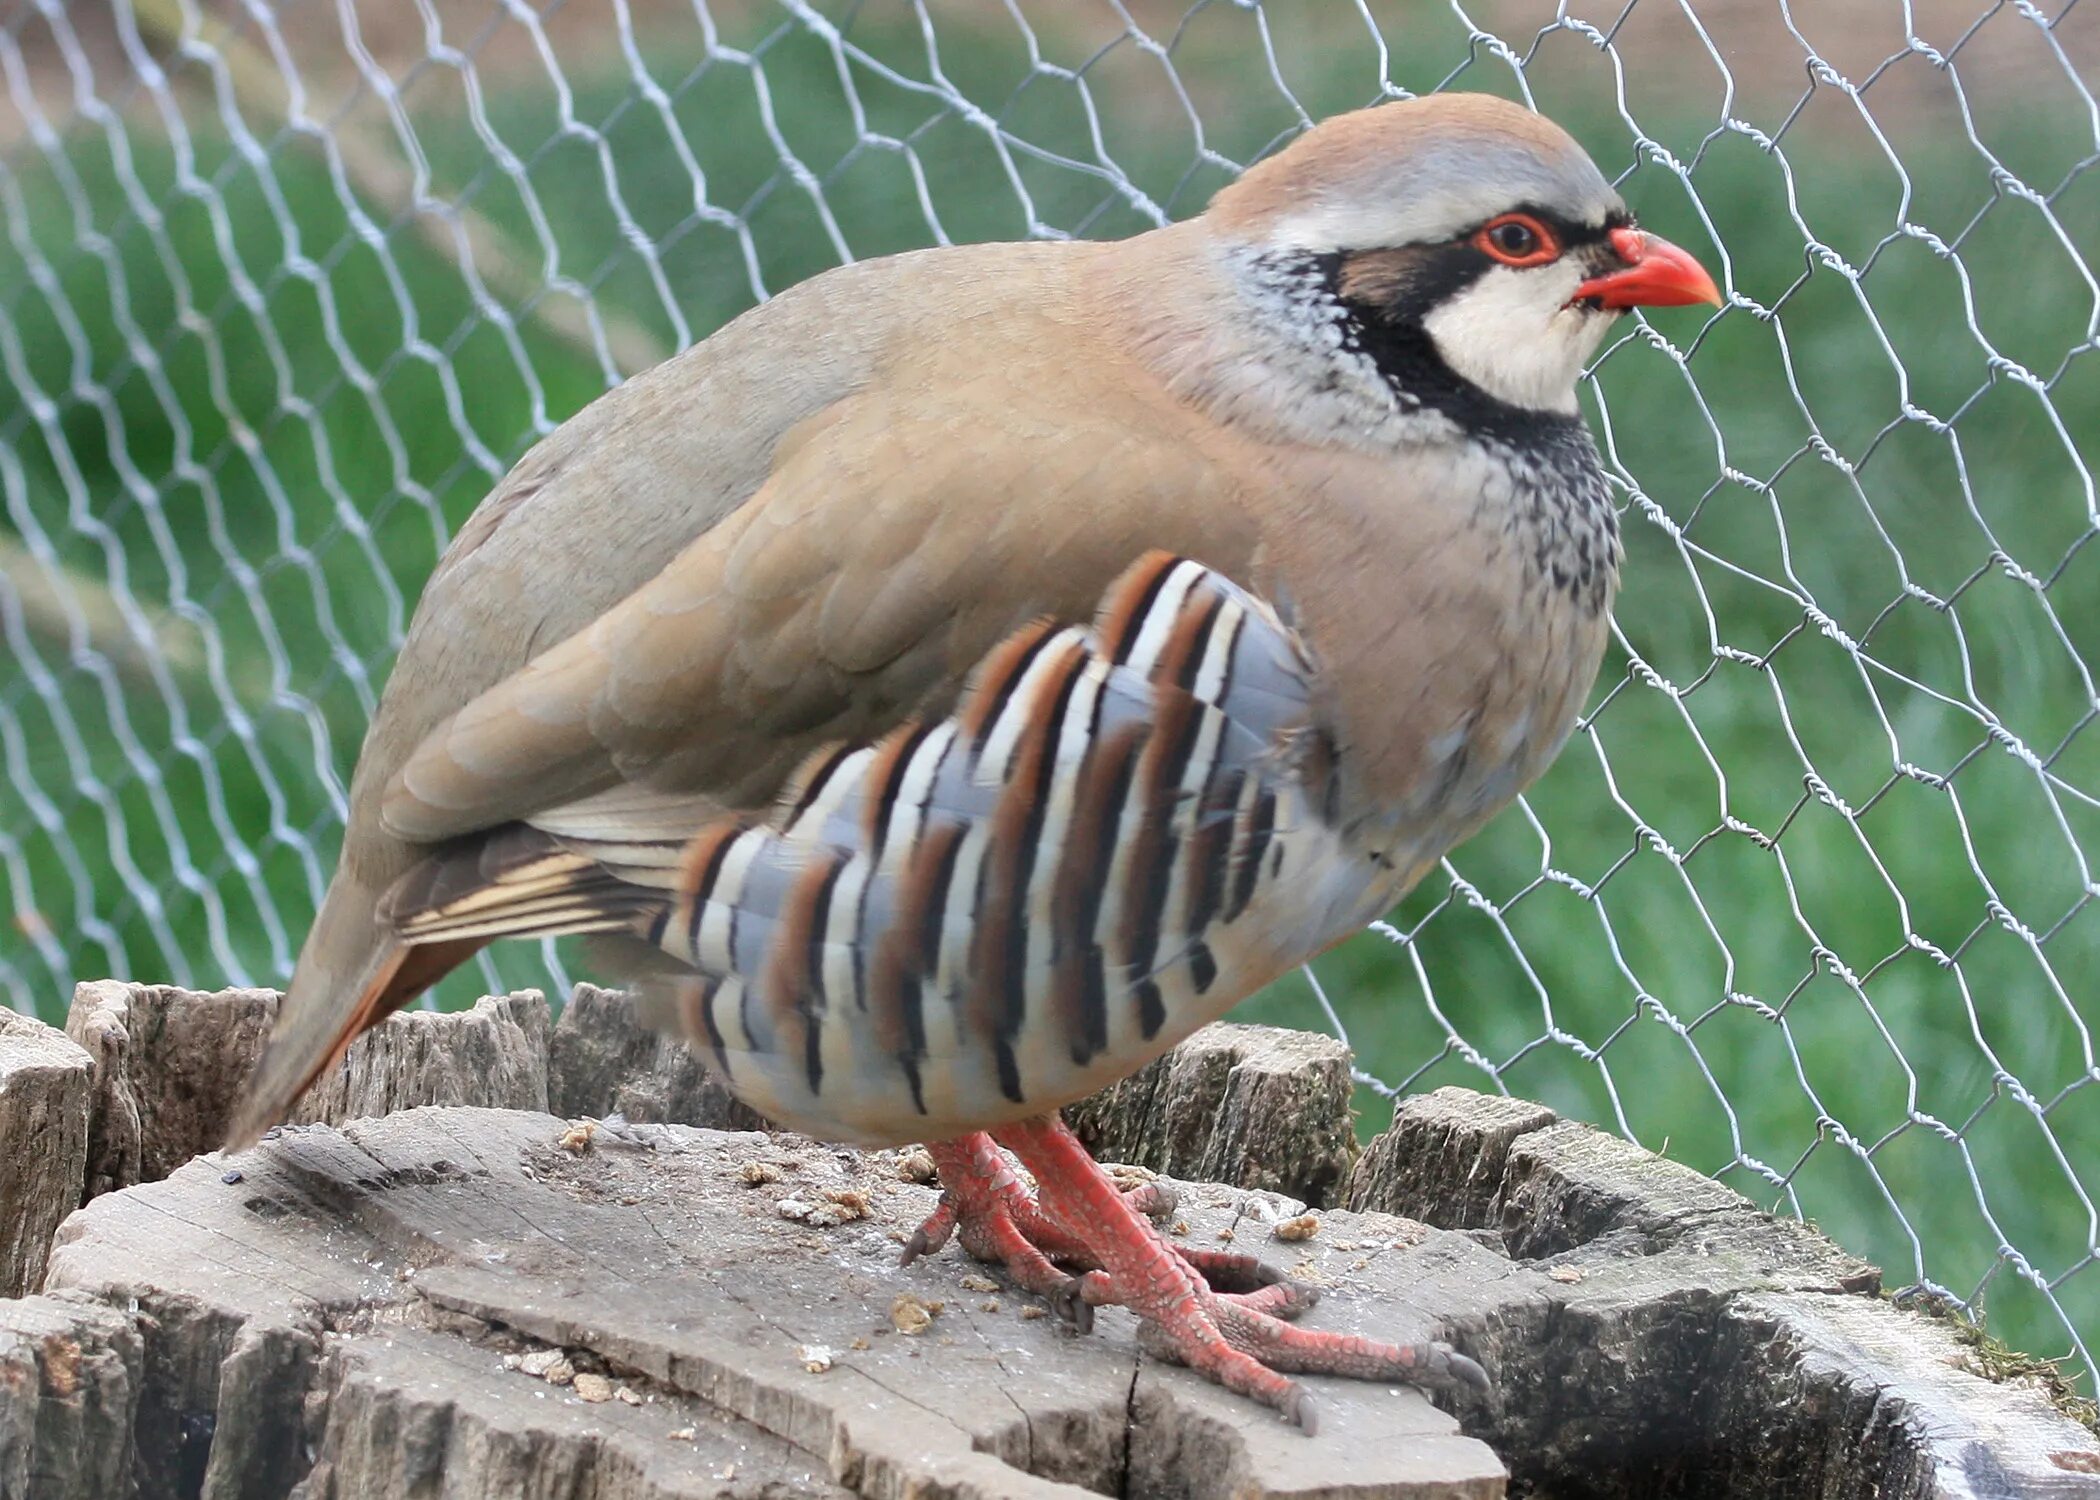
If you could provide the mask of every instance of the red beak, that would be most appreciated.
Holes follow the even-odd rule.
[[[1638,306],[1673,306],[1706,303],[1723,306],[1723,299],[1711,277],[1691,254],[1660,237],[1622,225],[1610,231],[1609,238],[1624,267],[1584,281],[1577,289],[1573,300],[1596,299],[1605,309],[1620,310]]]

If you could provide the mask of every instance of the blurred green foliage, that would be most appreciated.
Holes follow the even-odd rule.
[[[1691,166],[1685,178],[1636,150],[1594,53],[1572,40],[1530,68],[1541,102],[1589,143],[1648,223],[1727,268],[1726,285],[1777,315],[1666,313],[1611,347],[1590,398],[1628,509],[1629,579],[1594,718],[1543,784],[1394,915],[1412,947],[1366,935],[1319,964],[1367,1071],[1392,1084],[1499,1086],[1617,1128],[1778,1208],[1805,1213],[1902,1283],[1921,1275],[1984,1303],[2000,1335],[2048,1355],[2100,1332],[2092,1199],[2100,1186],[2100,1088],[2091,1050],[2100,924],[2085,853],[2100,847],[2100,735],[2087,663],[2100,660],[2100,547],[2093,547],[2094,288],[2075,252],[2100,246],[2100,176],[2044,109],[1992,122],[1988,145],[2051,209],[2004,191],[1956,115],[1915,109],[1871,136],[1845,101],[1812,101],[1775,152],[1692,104],[1643,106],[1640,128]],[[489,89],[478,124],[457,70],[430,66],[405,91],[437,202],[471,201],[531,267],[569,278],[540,309],[477,288],[436,236],[338,170],[311,132],[192,108],[183,140],[143,121],[76,124],[61,152],[20,144],[0,177],[0,539],[12,547],[0,611],[17,669],[0,683],[0,856],[16,917],[0,935],[0,981],[55,1020],[68,977],[282,980],[332,860],[344,774],[407,611],[446,537],[511,459],[617,373],[541,315],[576,289],[670,348],[841,258],[1039,230],[1118,236],[1197,209],[1229,171],[1197,146],[1244,162],[1296,124],[1246,12],[1203,11],[1165,65],[1127,46],[1072,83],[1036,70],[1011,30],[857,24],[846,60],[810,30],[753,24],[718,51],[651,54],[660,108],[617,57],[570,87]],[[1382,59],[1341,31],[1291,72],[1291,92],[1313,117],[1374,98]],[[1451,39],[1385,64],[1398,85],[1513,88],[1514,75]],[[1253,1018],[1325,1026],[1304,981],[1250,1001]],[[527,950],[462,983],[535,982],[541,959]],[[1014,147],[946,105],[952,91],[984,104]],[[54,578],[78,583],[72,610],[30,607]],[[2012,1252],[2054,1285],[2059,1311],[2005,1263]]]

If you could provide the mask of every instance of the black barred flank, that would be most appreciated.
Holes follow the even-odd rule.
[[[1117,666],[1126,663],[1142,633],[1150,612],[1169,578],[1185,559],[1162,554],[1139,566],[1149,566],[1149,572],[1144,575],[1141,590],[1122,615],[1120,628],[1116,627],[1112,615],[1106,643],[1110,661]]]
[[[1207,788],[1198,805],[1197,826],[1188,840],[1190,901],[1186,925],[1189,936],[1200,937],[1221,912],[1230,861],[1237,811],[1246,779],[1243,771],[1234,769],[1217,785]]]
[[[975,752],[981,754],[1006,705],[1027,675],[1036,657],[1054,636],[1054,629],[1046,622],[1040,622],[1007,641],[988,658],[989,679],[980,684],[964,715]]]
[[[1015,1103],[1024,1103],[1026,1098],[1022,1090],[1017,1059],[1010,1040],[1002,1035],[994,1043],[999,1084],[1002,1095]]]
[[[1020,828],[1012,838],[994,840],[1009,851],[1000,874],[1005,890],[996,950],[991,956],[999,971],[997,1025],[1002,1038],[1018,1036],[1027,1014],[1026,972],[1029,932],[1028,906],[1055,769],[1055,752],[1073,690],[1087,657],[1076,649],[1058,673],[1058,684],[1043,714],[1030,716],[1025,749],[1017,748],[1015,761],[1025,768],[1025,775],[1015,775],[1007,796],[1020,798]]]
[[[1193,690],[1205,656],[1211,635],[1227,603],[1224,594],[1213,594],[1193,621],[1181,627],[1188,632],[1188,639],[1181,648],[1179,660],[1171,664],[1174,682],[1185,690]]]
[[[1075,1060],[1084,1064],[1108,1045],[1108,1030],[1105,960],[1098,936],[1100,913],[1109,888],[1117,847],[1117,833],[1145,742],[1145,726],[1133,725],[1093,754],[1082,776],[1065,851],[1065,861],[1053,906],[1053,924],[1060,938],[1060,954],[1079,954],[1081,966],[1076,974],[1063,970],[1064,983],[1077,987],[1076,1005],[1062,1018]]]
[[[1261,875],[1261,866],[1274,830],[1276,801],[1274,792],[1264,787],[1258,794],[1250,816],[1250,824],[1246,847],[1240,857],[1233,885],[1233,894],[1225,912],[1226,922],[1235,921],[1247,908]]]
[[[692,992],[696,995],[695,1006],[701,1018],[705,1036],[716,1066],[725,1082],[731,1077],[726,1042],[714,1013],[714,1003],[720,987],[719,980],[702,977],[695,984]]]
[[[918,723],[902,736],[894,751],[883,764],[881,782],[870,802],[869,855],[878,859],[884,848],[904,779],[916,754],[935,727],[932,723]]]
[[[1198,995],[1206,994],[1217,978],[1217,963],[1207,943],[1198,940],[1192,946],[1189,957],[1193,986]]]
[[[1312,935],[1299,908],[1265,905],[1275,859],[1323,860],[1331,833],[1307,814],[1303,756],[1311,714],[1307,656],[1270,609],[1193,561],[1153,553],[1131,567],[1108,593],[1092,633],[1046,620],[1014,632],[984,658],[951,716],[899,725],[870,746],[832,745],[811,758],[765,823],[714,822],[681,847],[675,892],[623,884],[607,874],[589,840],[511,843],[502,858],[518,889],[493,898],[479,879],[459,879],[461,904],[525,918],[620,918],[699,971],[678,993],[683,1028],[743,1093],[783,1122],[922,1118],[953,1124],[973,1110],[1027,1112],[1066,1096],[1082,1069],[1097,1082],[1111,1048],[1178,1033],[1221,1011]],[[1234,927],[1271,909],[1279,927]]]
[[[825,788],[842,763],[855,752],[856,747],[850,743],[842,742],[817,753],[792,785],[783,827],[790,827],[819,800]]]
[[[1148,1041],[1155,1037],[1165,1024],[1166,1012],[1160,989],[1157,981],[1149,976],[1139,982],[1136,988],[1141,1034]]]

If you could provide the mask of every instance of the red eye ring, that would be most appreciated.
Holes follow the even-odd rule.
[[[1484,224],[1471,238],[1472,245],[1497,263],[1516,268],[1528,268],[1548,264],[1558,259],[1562,252],[1560,243],[1550,228],[1530,214],[1514,212],[1498,216]]]

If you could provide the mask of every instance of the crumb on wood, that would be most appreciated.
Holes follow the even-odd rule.
[[[1043,1319],[1047,1314],[1047,1310],[1039,1305],[1031,1304],[1023,1307],[1020,1312],[1021,1318],[1026,1321],[1033,1321]]]
[[[561,1349],[542,1349],[519,1355],[507,1355],[503,1361],[505,1368],[513,1369],[555,1385],[567,1385],[576,1377],[574,1366]]]
[[[779,1181],[782,1176],[778,1168],[767,1162],[752,1160],[743,1163],[738,1169],[736,1175],[739,1181],[746,1187],[755,1187]]]
[[[1229,1242],[1233,1241],[1235,1237],[1234,1231],[1229,1227],[1218,1230],[1217,1236],[1220,1241]]]
[[[799,1347],[799,1356],[804,1369],[811,1374],[825,1373],[833,1367],[835,1353],[827,1346],[806,1344]]]
[[[1562,1264],[1552,1267],[1548,1272],[1549,1278],[1561,1284],[1575,1284],[1583,1280],[1583,1272],[1578,1268],[1571,1265]]]
[[[915,1148],[901,1155],[897,1163],[896,1171],[899,1179],[909,1183],[928,1184],[937,1181],[937,1170],[930,1153],[922,1148]]]
[[[828,1229],[869,1217],[870,1205],[866,1194],[856,1189],[827,1189],[822,1192],[818,1201],[792,1196],[777,1200],[776,1211],[781,1218],[817,1229]]]
[[[613,1383],[603,1375],[591,1373],[578,1373],[573,1377],[572,1388],[579,1398],[588,1403],[602,1403],[612,1399],[614,1390]]]
[[[869,1217],[871,1209],[870,1199],[864,1191],[852,1188],[824,1189],[823,1197],[845,1215],[840,1222],[851,1222]]]
[[[572,1154],[581,1154],[589,1149],[597,1129],[597,1121],[584,1119],[571,1122],[558,1138],[557,1143],[561,1149]]]
[[[1316,1214],[1306,1213],[1282,1220],[1274,1225],[1271,1232],[1276,1239],[1291,1242],[1306,1241],[1317,1235],[1320,1227],[1320,1220]]]
[[[909,1292],[897,1294],[891,1305],[889,1315],[892,1326],[900,1333],[915,1336],[923,1333],[944,1308],[944,1302],[924,1300]]]
[[[1184,1237],[1190,1232],[1190,1226],[1186,1218],[1179,1218],[1173,1224],[1170,1231],[1173,1235]]]
[[[966,1290],[981,1293],[994,1293],[1000,1290],[999,1284],[986,1276],[976,1273],[967,1273],[959,1278],[959,1284]]]
[[[644,1404],[641,1396],[630,1387],[621,1384],[614,1389],[614,1396],[621,1402],[627,1405],[638,1407]]]
[[[667,1440],[676,1441],[693,1442],[696,1437],[696,1429],[690,1426],[670,1430],[666,1435]]]

